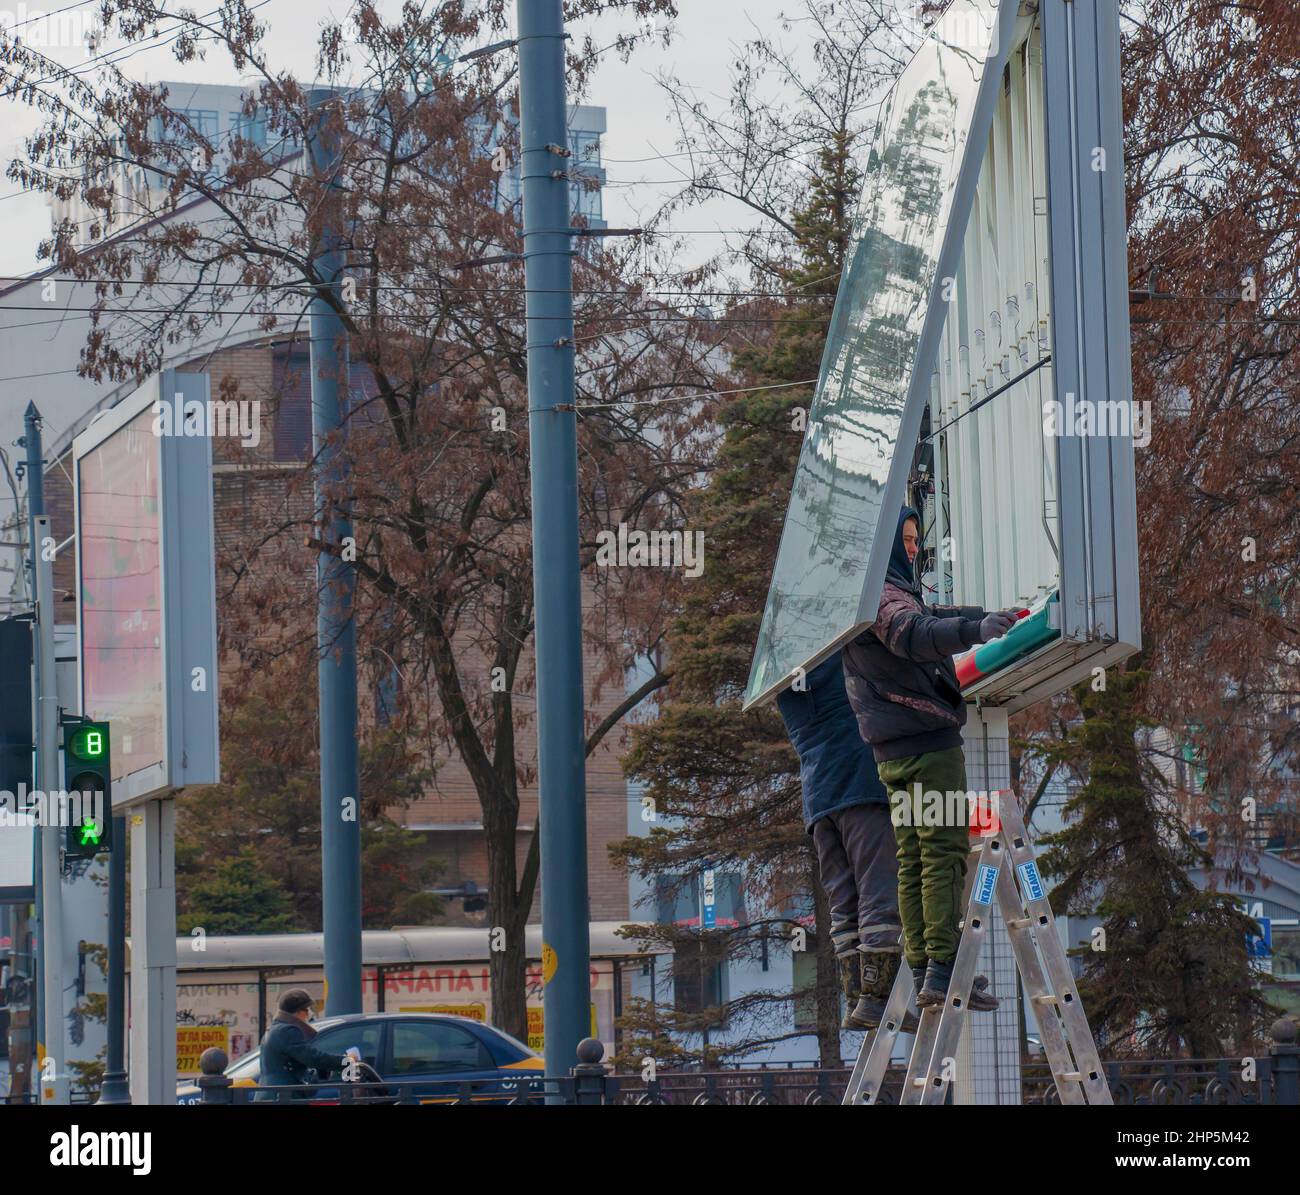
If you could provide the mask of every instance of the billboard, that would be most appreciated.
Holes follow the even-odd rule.
[[[187,423],[158,419],[163,403],[207,411],[207,376],[165,371],[113,408],[99,415],[73,444],[77,539],[77,581],[81,707],[86,717],[110,722],[115,809],[192,784],[216,783],[218,777],[215,581],[211,451],[206,418]]]
[[[1010,0],[952,0],[884,102],[834,311],[745,696],[746,707],[771,698],[875,620],[899,509],[908,503],[924,513],[921,581],[935,603],[1019,610],[1023,619],[1012,635],[957,662],[965,696],[1015,711],[1131,654],[1140,644],[1123,169],[1119,99],[1118,0],[1083,6],[1055,0],[1028,7]]]

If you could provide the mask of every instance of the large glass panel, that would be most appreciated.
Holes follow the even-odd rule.
[[[911,456],[915,444],[898,444],[908,404],[926,402],[933,361],[922,362],[912,385],[918,345],[929,320],[927,343],[935,345],[945,312],[929,303],[950,218],[964,227],[969,210],[953,211],[954,190],[967,152],[983,153],[991,104],[983,105],[982,129],[971,128],[982,79],[994,86],[1002,68],[997,31],[998,0],[954,0],[934,27],[882,106],[880,128],[866,165],[863,192],[855,218],[854,243],[839,289],[746,694],[747,704],[780,691],[795,673],[874,616],[897,515],[880,512],[896,450]],[[879,558],[872,560],[877,526],[887,532]]]

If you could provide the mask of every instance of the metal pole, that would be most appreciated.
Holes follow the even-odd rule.
[[[330,1015],[362,1012],[361,974],[360,789],[357,732],[356,641],[354,615],[355,575],[346,562],[324,550],[318,556],[318,657],[323,909],[326,1003]],[[340,545],[353,534],[344,489],[350,471],[343,448],[349,399],[349,359],[344,322],[329,301],[317,295],[310,303],[310,348],[313,438],[316,459],[314,494],[318,534],[329,545]],[[332,192],[336,192],[341,119],[335,91],[321,88],[310,95],[317,123],[309,145],[314,174]],[[328,193],[321,207],[324,222],[313,264],[320,278],[339,297],[344,266],[335,196]]]
[[[541,864],[546,1075],[567,1076],[578,1045],[590,1032],[589,923],[585,799],[585,758],[578,523],[577,467],[569,181],[563,149],[568,146],[562,0],[517,0],[526,300],[540,798],[539,817]]]
[[[29,1089],[35,1096],[44,1052],[44,958],[42,846],[41,834],[37,831],[33,835],[32,849],[33,857],[32,867],[34,900],[31,927],[33,939],[33,963],[30,986],[33,1006],[32,1018],[35,1048],[32,1055],[35,1060],[36,1074]],[[30,592],[34,594],[37,553],[35,518],[44,514],[43,483],[43,454],[40,413],[30,401],[24,415],[24,444],[26,451],[26,478],[28,505],[28,539],[27,566],[29,570]],[[40,660],[38,651],[33,650],[33,675],[36,695],[40,692]]]
[[[39,546],[50,534],[49,519],[43,515],[32,520],[35,533],[33,544],[35,550],[37,656],[39,663],[39,693],[37,715],[36,787],[44,796],[45,824],[37,832],[41,842],[43,909],[44,1049],[45,1057],[40,1078],[41,1103],[65,1104],[69,1103],[63,1011],[62,940],[62,872],[59,849],[61,828],[57,823],[58,804],[53,797],[62,787],[59,783],[58,704],[55,674],[54,616],[52,560]]]
[[[128,849],[126,817],[116,815],[113,819],[112,842],[109,860],[107,1036],[106,1069],[98,1104],[131,1104],[128,1078],[125,1062],[125,934],[126,912],[126,856]]]
[[[133,1105],[175,1105],[177,991],[175,859],[175,798],[163,796],[133,806],[128,818],[130,842],[130,909],[132,956],[129,999],[130,1005],[129,1043],[131,1097]]]

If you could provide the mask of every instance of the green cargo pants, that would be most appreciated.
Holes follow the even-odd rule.
[[[954,748],[878,763],[878,773],[889,794],[898,858],[898,907],[903,930],[904,953],[910,968],[923,965],[927,959],[950,963],[957,952],[968,851],[968,817],[965,804],[966,776],[962,748]]]

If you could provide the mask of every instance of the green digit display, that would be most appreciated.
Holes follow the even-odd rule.
[[[105,753],[106,745],[103,730],[90,728],[84,728],[75,732],[71,740],[71,750],[80,759],[90,760],[102,758]]]

